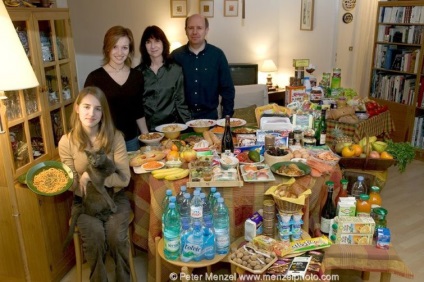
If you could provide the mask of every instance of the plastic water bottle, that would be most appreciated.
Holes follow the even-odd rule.
[[[167,188],[166,193],[164,199],[162,201],[162,211],[164,212],[169,203],[169,199],[171,195],[172,197],[172,190],[168,189]]]
[[[210,210],[210,205],[206,196],[204,193],[201,193],[201,198],[203,201],[203,224],[206,225],[206,222],[213,222],[213,215],[211,209]]]
[[[166,259],[171,260],[175,260],[179,257],[180,251],[180,231],[181,227],[179,215],[175,208],[175,203],[170,203],[169,208],[165,216],[164,233],[164,252]]]
[[[206,222],[203,231],[203,258],[207,260],[211,260],[214,259],[216,250],[215,245],[216,244],[215,239],[215,235],[213,230],[213,226],[212,222]]]
[[[214,211],[217,205],[217,199],[221,197],[221,196],[220,192],[216,192],[214,195],[213,201],[210,203],[210,207],[213,214],[214,212]]]
[[[190,226],[190,222],[182,222],[182,228],[180,241],[181,251],[180,260],[184,262],[187,262],[191,260],[192,258],[191,254],[187,253],[184,253],[184,249],[187,243],[188,236],[192,233],[191,227]],[[188,257],[184,256],[187,255],[188,255]]]
[[[179,212],[180,214],[180,218],[182,225],[187,224],[190,226],[191,222],[190,215],[190,193],[184,193],[184,198],[180,206]]]
[[[220,197],[218,200],[218,203],[214,212],[214,230],[216,238],[216,254],[227,254],[229,250],[230,243],[229,232],[229,216],[228,209],[224,203],[224,199]]]
[[[201,187],[195,187],[195,191],[199,191],[199,193],[202,193],[203,192]]]
[[[178,213],[178,211],[176,202],[176,198],[175,196],[171,196],[170,195],[168,204],[164,209],[162,215],[162,230],[164,230],[164,228],[165,216],[169,209],[169,205],[170,203],[174,203],[175,204],[175,208]]]
[[[215,193],[217,192],[217,188],[215,187],[211,187],[210,191],[207,198],[209,203],[210,205],[211,203]]]
[[[202,225],[200,222],[196,221],[193,225],[191,232],[188,233],[187,241],[186,241],[185,245],[182,250],[181,258],[182,261],[187,262],[191,260],[195,261],[199,261],[202,260],[203,250],[203,236]]]
[[[357,179],[357,181],[353,184],[351,192],[351,195],[355,197],[358,200],[360,196],[360,194],[368,194],[368,191],[366,186],[364,182],[364,177],[362,176],[358,176]]]
[[[177,202],[177,206],[180,207],[182,202],[184,198],[184,193],[186,193],[187,187],[184,185],[183,184],[180,188],[180,192],[177,194],[176,198]]]
[[[203,203],[201,197],[200,199],[200,194],[199,190],[195,190],[193,193],[193,198],[191,199],[190,206],[190,213],[191,223],[193,227],[196,221],[200,222],[200,224],[202,224],[203,218]]]

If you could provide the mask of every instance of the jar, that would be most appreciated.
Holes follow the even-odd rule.
[[[315,131],[313,129],[309,129],[304,132],[303,141],[303,146],[315,146],[316,144]]]
[[[302,137],[302,131],[300,130],[295,130],[294,133],[294,145],[301,145]]]
[[[386,209],[381,207],[376,208],[372,209],[372,218],[374,219],[375,223],[375,231],[374,236],[376,236],[378,227],[379,228],[384,228],[387,226],[387,222],[386,218],[387,214],[388,213]]]
[[[371,210],[371,206],[369,203],[369,195],[365,194],[360,194],[359,199],[356,204],[356,216],[360,217],[363,216],[370,216]]]
[[[293,132],[289,132],[288,139],[288,144],[289,146],[294,145],[294,134]]]

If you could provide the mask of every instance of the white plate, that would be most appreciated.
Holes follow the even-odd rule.
[[[241,165],[256,164],[254,165],[258,164],[261,164],[264,160],[264,156],[260,155],[260,161],[258,162],[240,162]]]
[[[145,170],[140,166],[135,166],[134,168],[133,166],[134,173],[139,174],[148,173],[151,171],[147,171]]]
[[[230,119],[231,127],[237,127],[242,126],[246,124],[246,121],[242,119],[234,118],[232,118]],[[220,119],[215,123],[219,126],[224,127],[225,125],[225,119]],[[237,123],[236,125],[232,125],[233,123]]]
[[[152,134],[159,135],[160,135],[160,137],[152,139],[141,139],[142,135],[141,135],[137,138],[142,142],[149,145],[159,144],[162,139],[163,139],[164,135],[163,133],[157,132],[151,132],[153,133],[148,133],[148,135],[154,135]]]
[[[175,123],[171,123],[173,124],[164,124],[156,127],[155,130],[159,132],[175,132],[182,131],[188,128],[189,127],[185,124]],[[174,126],[172,125],[177,126],[180,128],[177,130],[171,130],[165,131],[162,129],[168,126]]]
[[[240,166],[240,171],[242,175],[244,183],[245,182],[272,182],[276,180],[269,166],[265,164],[257,164],[259,163],[254,164],[250,163],[249,165],[258,165],[265,168],[268,168],[268,179],[248,179],[246,174],[248,173],[244,170],[244,167],[249,164],[243,165]]]
[[[198,120],[193,120],[186,122],[186,124],[187,126],[195,128],[198,127],[202,128],[207,127],[211,127],[217,124],[215,120],[207,119],[196,119]]]
[[[151,161],[147,162],[142,165],[141,166],[142,169],[146,171],[151,171],[159,169],[163,167],[164,167],[165,163],[164,165],[164,162],[158,161]],[[156,162],[160,164],[160,166],[155,168],[146,168],[146,166],[150,163],[152,162]]]

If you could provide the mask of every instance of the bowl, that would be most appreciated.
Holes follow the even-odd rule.
[[[169,168],[179,168],[181,167],[183,163],[178,159],[176,160],[170,160],[165,162],[165,165]]]
[[[210,130],[208,129],[216,124],[216,122],[215,120],[205,119],[199,119],[197,120],[193,120],[186,123],[186,125],[192,128],[194,132],[200,133]]]
[[[264,157],[264,161],[267,165],[271,167],[273,164],[281,162],[290,161],[293,157],[292,153],[290,152],[287,154],[283,156],[275,156],[268,154],[265,150]]]
[[[152,133],[142,134],[137,138],[140,140],[140,141],[146,144],[150,145],[159,144],[160,142],[163,138],[165,136],[164,133],[156,132],[150,132]]]
[[[166,124],[158,126],[155,129],[156,131],[164,133],[165,137],[169,139],[175,139],[179,137],[181,132],[182,131],[188,128],[189,127],[185,124],[173,123],[171,124]]]
[[[239,163],[239,161],[236,157],[232,156],[228,156],[222,155],[220,161],[221,166],[223,169],[227,169],[236,168]]]

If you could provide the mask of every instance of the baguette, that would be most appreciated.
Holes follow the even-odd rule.
[[[221,147],[222,143],[221,141],[213,132],[209,131],[209,134],[213,142],[214,147],[219,151],[221,151]]]
[[[209,143],[209,147],[210,146],[214,144],[209,131],[204,131],[203,134],[203,138]]]

